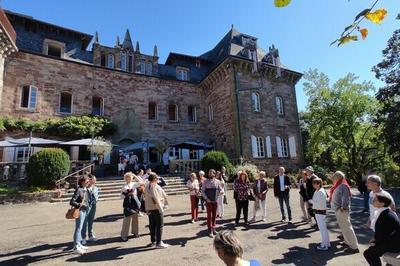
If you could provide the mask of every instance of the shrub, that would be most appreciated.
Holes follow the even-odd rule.
[[[47,187],[51,187],[55,185],[55,181],[68,174],[70,166],[69,156],[66,152],[61,149],[57,148],[47,148],[34,153],[30,158],[27,167],[27,176],[29,185]]]
[[[214,169],[220,171],[220,170],[223,165],[227,169],[227,173],[229,176],[232,172],[233,167],[225,153],[221,151],[211,151],[207,153],[206,153],[201,162],[203,171],[206,173],[211,169]]]
[[[259,170],[257,166],[249,163],[245,163],[244,165],[239,165],[235,166],[234,171],[233,169],[234,174],[232,177],[233,180],[237,178],[236,173],[239,171],[246,171],[247,174],[251,182],[254,182],[259,172]]]

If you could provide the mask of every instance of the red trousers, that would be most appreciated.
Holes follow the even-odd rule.
[[[192,220],[197,220],[198,218],[198,204],[199,200],[197,196],[193,195],[190,195],[191,206],[191,210]]]
[[[207,205],[207,222],[208,230],[212,230],[215,229],[216,221],[217,203],[218,202],[207,202],[206,207]]]

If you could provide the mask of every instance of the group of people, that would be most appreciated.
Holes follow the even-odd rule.
[[[322,251],[328,250],[331,246],[326,220],[329,202],[331,208],[335,213],[336,219],[341,232],[339,236],[347,247],[344,251],[352,254],[359,253],[358,241],[350,219],[351,188],[343,172],[337,171],[330,178],[333,184],[328,193],[324,188],[322,179],[315,174],[313,167],[309,166],[302,171],[302,176],[298,183],[300,198],[300,207],[304,216],[302,221],[309,222],[314,218],[321,235],[321,243],[315,248]],[[149,247],[164,248],[169,246],[162,241],[163,223],[163,213],[168,207],[168,199],[162,187],[166,183],[157,174],[148,169],[145,174],[141,169],[136,175],[131,172],[124,173],[125,184],[121,190],[124,217],[121,232],[121,240],[127,241],[130,227],[133,237],[139,237],[138,216],[143,216],[143,212],[147,213],[149,221],[150,239]],[[370,265],[381,265],[380,257],[386,252],[400,252],[400,223],[396,213],[395,203],[392,196],[381,187],[382,183],[381,178],[375,175],[371,175],[365,180],[369,191],[369,216],[368,226],[375,232],[369,248],[364,251],[364,256]],[[224,166],[219,172],[211,168],[206,175],[202,170],[197,177],[196,173],[191,173],[187,185],[190,197],[192,224],[198,220],[199,204],[207,209],[207,229],[210,237],[215,237],[214,245],[219,256],[224,249],[220,246],[220,242],[228,241],[231,245],[235,236],[227,232],[216,233],[216,218],[224,216],[224,204],[228,204],[226,184],[229,178],[226,173]],[[246,225],[256,222],[257,213],[260,209],[262,221],[266,221],[266,196],[268,189],[265,172],[261,170],[252,184],[246,171],[239,171],[233,183],[233,196],[236,206],[235,224],[238,225],[242,214]],[[86,241],[96,241],[93,230],[93,224],[99,193],[94,176],[86,175],[79,180],[79,186],[76,190],[70,202],[71,206],[79,209],[79,217],[75,220],[74,243],[74,251],[80,255],[87,251]],[[273,188],[274,196],[278,199],[283,223],[287,216],[289,223],[293,222],[289,197],[292,184],[290,177],[285,174],[285,168],[279,167],[278,174],[274,177]],[[253,216],[249,222],[248,218],[249,201],[254,201]],[[229,259],[241,259],[241,253],[230,253]]]

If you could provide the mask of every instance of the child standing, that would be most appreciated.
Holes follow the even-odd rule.
[[[329,249],[331,245],[330,244],[329,235],[327,230],[326,221],[327,200],[327,196],[326,192],[322,186],[322,179],[316,177],[312,182],[313,187],[315,190],[315,192],[311,201],[312,201],[313,210],[315,214],[315,218],[317,222],[318,227],[320,231],[322,239],[321,244],[317,246],[317,250],[325,251]]]

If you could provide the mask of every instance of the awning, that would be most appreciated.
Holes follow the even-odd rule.
[[[184,149],[211,149],[215,146],[207,144],[206,144],[202,142],[193,142],[187,141],[189,142],[185,142],[169,145],[172,147]]]
[[[127,146],[122,150],[126,151],[130,151],[142,149],[147,148],[152,148],[156,146],[154,143],[146,142],[136,142],[138,143],[134,143]]]
[[[29,144],[29,139],[31,138],[23,138],[19,139],[8,138],[4,139],[6,140],[0,141],[0,147],[11,147],[24,146],[28,146]],[[55,140],[47,139],[32,137],[30,142],[31,146],[40,146],[53,145],[61,143],[60,141]]]
[[[75,140],[71,141],[58,143],[61,145],[72,146],[91,146],[92,144],[98,146],[109,146],[110,144],[106,142],[100,140],[88,138],[86,139]]]

